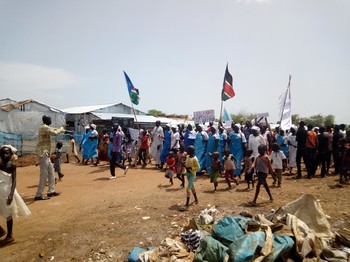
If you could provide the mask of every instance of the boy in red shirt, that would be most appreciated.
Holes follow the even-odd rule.
[[[142,168],[144,168],[147,164],[146,165],[147,156],[147,152],[149,148],[149,140],[147,135],[147,131],[145,130],[144,129],[141,139],[141,143],[139,153],[139,158],[143,163]]]
[[[175,173],[176,175],[176,159],[174,157],[174,152],[172,151],[170,151],[166,159],[165,176],[165,177],[169,178],[171,186],[172,184],[173,186],[173,177]]]

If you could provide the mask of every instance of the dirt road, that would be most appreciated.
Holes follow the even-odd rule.
[[[350,186],[346,185],[342,187],[337,186],[338,177],[332,176],[325,178],[316,177],[310,180],[306,179],[297,180],[284,175],[282,188],[271,188],[274,199],[274,203],[268,203],[268,196],[262,188],[257,207],[248,207],[247,202],[253,199],[254,190],[246,191],[244,182],[232,190],[226,190],[227,185],[222,178],[219,184],[219,189],[215,194],[207,176],[198,176],[195,182],[199,200],[199,205],[192,205],[188,211],[179,213],[178,206],[184,204],[186,196],[185,190],[180,188],[180,181],[175,181],[174,185],[170,186],[163,173],[150,166],[145,169],[138,168],[132,169],[124,176],[122,169],[117,169],[117,179],[109,180],[109,165],[103,162],[98,167],[71,163],[62,165],[62,170],[65,175],[63,181],[57,184],[56,191],[61,191],[62,195],[45,201],[33,201],[39,178],[39,167],[34,165],[18,168],[17,190],[27,204],[32,213],[31,217],[21,218],[14,221],[14,232],[15,242],[11,245],[0,248],[0,261],[126,261],[128,253],[135,246],[145,247],[150,246],[157,246],[161,240],[170,235],[179,233],[182,225],[187,224],[187,219],[198,215],[201,210],[214,205],[224,214],[231,214],[236,215],[243,210],[248,210],[254,214],[261,213],[267,213],[296,199],[305,193],[313,194],[320,202],[325,212],[329,217],[330,223],[342,227],[350,225],[350,207],[349,200]],[[267,181],[272,184],[271,176]],[[3,218],[1,225],[6,226]]]

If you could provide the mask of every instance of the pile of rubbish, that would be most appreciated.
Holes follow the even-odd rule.
[[[223,217],[215,207],[201,211],[197,219],[190,220],[188,225],[184,227],[178,236],[165,238],[159,246],[146,250],[135,247],[128,257],[128,261],[134,262],[193,261],[206,261],[210,262],[223,261],[307,261],[327,261],[348,262],[350,258],[350,234],[345,232],[333,232],[329,223],[318,201],[312,195],[307,194],[277,210],[266,215],[260,214],[253,216],[249,211],[243,211],[237,216],[228,215]]]

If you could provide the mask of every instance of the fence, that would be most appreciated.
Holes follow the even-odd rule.
[[[0,146],[4,145],[9,144],[15,147],[18,151],[17,152],[19,156],[23,155],[36,154],[37,134],[26,134],[6,133],[0,131]],[[60,140],[63,144],[63,152],[67,152],[70,148],[69,141],[69,134],[62,134],[51,137],[51,145],[52,151],[56,147],[56,143]],[[83,134],[74,134],[74,139],[77,146],[82,142]]]

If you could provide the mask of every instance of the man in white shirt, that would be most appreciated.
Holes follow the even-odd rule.
[[[171,139],[171,143],[170,150],[174,151],[174,153],[178,151],[180,147],[180,134],[179,134],[177,126],[175,126],[171,128],[172,130]]]
[[[258,150],[259,145],[266,145],[266,141],[265,140],[260,133],[260,128],[257,126],[253,126],[251,129],[251,135],[249,136],[248,145],[248,149],[252,150],[253,152],[252,156],[255,158],[259,155]]]
[[[153,129],[151,133],[152,142],[150,150],[151,155],[155,161],[157,169],[158,167],[159,169],[161,165],[160,156],[161,153],[163,148],[163,144],[164,134],[163,129],[160,125],[161,123],[160,121],[156,121],[156,125]]]

